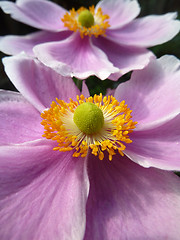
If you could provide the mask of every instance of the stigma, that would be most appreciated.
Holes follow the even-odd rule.
[[[119,102],[112,95],[103,97],[102,94],[86,98],[82,95],[78,96],[75,102],[71,98],[67,104],[64,100],[57,99],[53,101],[50,108],[43,111],[40,115],[43,119],[41,123],[44,127],[44,132],[43,137],[56,141],[57,141],[57,146],[53,148],[53,150],[63,152],[72,151],[73,157],[85,157],[90,152],[101,160],[103,160],[105,150],[108,154],[111,162],[113,155],[118,154],[125,156],[123,152],[128,144],[132,142],[129,136],[137,123],[132,120],[131,110],[128,107],[125,101]]]
[[[103,14],[102,9],[98,8],[96,12],[94,6],[90,6],[92,7],[89,7],[89,10],[83,7],[79,8],[76,12],[74,8],[65,14],[61,20],[64,22],[64,26],[66,27],[71,31],[75,31],[73,32],[79,31],[81,37],[88,36],[93,36],[97,37],[101,35],[105,36],[106,29],[110,26],[108,22],[109,17],[107,14]]]

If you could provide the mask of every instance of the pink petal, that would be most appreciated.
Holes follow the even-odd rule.
[[[0,90],[0,95],[0,134],[0,143],[1,145],[5,144],[20,143],[27,141],[30,141],[41,138],[44,131],[42,126],[40,123],[42,120],[40,116],[40,113],[31,105],[18,93],[7,91]]]
[[[109,78],[109,79],[116,80],[121,76],[126,73],[132,70],[145,68],[144,67],[149,63],[150,58],[154,55],[149,51],[145,49],[141,48],[124,46],[113,42],[103,37],[99,37],[98,39],[94,38],[93,43],[98,47],[107,55],[110,62],[112,62],[115,67],[119,68],[119,72],[112,74]]]
[[[110,95],[114,96],[115,90],[115,89],[108,88],[106,91],[106,94],[107,96]]]
[[[120,101],[125,100],[131,110],[133,110],[132,115],[134,121],[138,121],[138,126],[137,124],[136,130],[141,130],[150,129],[158,126],[165,123],[172,119],[180,113],[180,93],[179,95],[180,83],[179,79],[180,77],[180,61],[172,56],[165,56],[157,60],[153,59],[147,67],[140,71],[134,71],[132,75],[131,80],[126,82],[119,85],[115,92],[115,97]]]
[[[2,1],[0,2],[0,6],[5,13],[10,14],[12,18],[21,22],[27,24],[36,28],[52,31],[56,31],[64,29],[64,24],[61,20],[61,19],[66,12],[66,10],[54,3],[49,1],[43,0],[19,0],[15,3],[8,1]]]
[[[100,240],[115,240],[119,239],[123,240],[142,239],[150,240],[163,239],[168,239],[179,240],[180,230],[179,226],[180,222],[180,185],[179,178],[172,173],[151,168],[150,169],[146,169],[136,164],[124,157],[120,157],[116,156],[111,162],[107,160],[100,161],[91,156],[89,160],[89,164],[90,192],[87,204],[87,221],[86,232],[84,240],[89,240],[93,239]]]
[[[109,14],[107,15],[111,18],[108,19],[110,25],[110,29],[115,29],[125,25],[126,24],[130,22],[135,18],[137,17],[140,12],[140,7],[137,1],[135,0],[105,0],[101,1],[97,4],[96,9],[100,8],[98,7],[102,8],[103,14]]]
[[[108,38],[109,38],[113,41],[126,45],[140,46],[147,47],[153,46],[159,44],[161,44],[170,40],[179,32],[180,28],[180,21],[176,20],[173,20],[177,17],[177,13],[169,13],[164,15],[156,16],[149,16],[141,18],[135,20],[131,23],[127,25],[120,29],[115,29],[113,30],[109,29],[106,33]]]
[[[118,71],[118,69],[113,66],[111,62],[109,62],[106,55],[100,49],[93,45],[89,37],[85,37],[82,39],[79,34],[80,33],[75,33],[64,41],[51,43],[41,44],[35,47],[34,50],[35,54],[41,62],[50,67],[59,73],[65,76],[69,76],[73,77],[74,76],[81,79],[85,79],[91,75],[95,75],[101,79],[106,79],[110,74]]]
[[[85,85],[85,81],[83,81],[82,84],[82,91],[81,92],[85,97],[89,97],[90,95],[89,90],[86,84]]]
[[[33,56],[34,54],[32,50],[34,46],[41,43],[48,42],[59,41],[64,39],[68,37],[71,33],[70,31],[63,31],[56,33],[52,32],[40,31],[34,33],[23,36],[15,36],[11,35],[3,37],[0,38],[0,51],[4,52],[6,54],[10,55],[14,55],[24,51],[29,55]]]
[[[164,124],[156,128],[148,130],[140,131],[134,131],[130,136],[132,143],[127,145],[127,149],[123,152],[132,160],[141,165],[145,167],[154,167],[167,170],[171,170],[180,171],[180,163],[179,159],[180,149],[180,113],[175,118]]]
[[[8,76],[15,86],[29,102],[30,102],[40,111],[44,110],[44,109],[49,107],[52,101],[55,101],[56,98],[62,99],[68,102],[70,97],[75,100],[77,94],[80,94],[80,92],[76,86],[71,78],[64,77],[56,73],[56,72],[40,63],[38,60],[29,57],[23,54],[11,57],[7,57],[2,60],[5,66],[5,70]]]
[[[19,144],[3,145],[1,143],[0,150],[0,191],[0,199],[3,199],[9,195],[10,197],[13,193],[17,192],[31,182],[45,171],[46,171],[48,167],[52,165],[53,161],[59,156],[58,152],[52,150],[54,146],[54,141],[48,140],[44,138],[37,140]]]
[[[0,239],[3,240],[11,239],[16,240],[30,240],[34,239],[43,240],[57,239],[68,240],[72,240],[83,239],[85,228],[85,208],[89,185],[86,170],[86,162],[81,159],[72,159],[71,154],[55,152],[46,145],[40,143],[35,145],[24,145],[9,147],[0,148],[0,183],[1,189],[0,193],[1,197],[0,206],[1,210],[0,215]]]

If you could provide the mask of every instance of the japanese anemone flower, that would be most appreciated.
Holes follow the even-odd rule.
[[[180,170],[179,156],[180,152],[179,144],[180,132],[180,93],[180,63],[175,57],[167,56],[151,61],[145,69],[133,71],[131,80],[119,85],[112,96],[104,97],[100,94],[93,97],[88,97],[88,91],[84,84],[81,95],[71,78],[65,78],[36,60],[20,54],[12,57],[5,57],[4,62],[6,73],[20,92],[1,91],[0,98],[0,193],[0,240],[93,240],[125,240],[144,239],[149,240],[169,239],[178,240],[180,232],[180,184],[179,179],[171,170]]]
[[[76,11],[75,9],[68,11],[64,9],[56,4],[46,0],[17,0],[16,3],[8,1],[1,1],[0,6],[5,13],[11,14],[12,18],[41,30],[41,31],[24,36],[9,36],[1,37],[0,44],[0,50],[7,54],[13,55],[18,53],[24,51],[33,56],[34,55],[44,64],[52,68],[63,76],[74,76],[80,79],[84,79],[91,75],[95,75],[102,80],[108,78],[116,80],[124,74],[132,70],[145,68],[153,54],[146,48],[163,43],[173,38],[180,31],[180,22],[176,19],[177,13],[169,13],[162,15],[153,15],[135,19],[140,12],[140,6],[136,0],[103,0],[98,3],[96,7],[92,6],[87,9],[82,7]]]

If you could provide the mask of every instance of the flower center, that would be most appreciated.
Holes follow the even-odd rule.
[[[88,28],[92,27],[94,23],[94,18],[92,14],[89,10],[85,10],[81,12],[78,17],[78,21],[81,25],[82,26]]]
[[[45,131],[44,132],[43,137],[57,141],[57,147],[53,148],[53,150],[66,151],[74,151],[73,157],[85,157],[89,150],[93,155],[98,156],[101,161],[104,157],[104,151],[108,151],[110,161],[114,155],[118,153],[123,156],[123,150],[125,150],[127,144],[133,141],[128,137],[138,123],[132,121],[131,111],[123,101],[119,103],[113,96],[103,97],[102,94],[86,98],[82,95],[77,97],[77,101],[70,100],[69,104],[60,99],[56,99],[56,102],[53,101],[50,108],[44,111],[41,115],[43,119],[41,123],[44,127]]]
[[[106,28],[110,27],[110,26],[107,20],[110,16],[103,14],[101,8],[98,8],[96,12],[94,6],[90,6],[92,7],[89,7],[89,10],[83,7],[79,8],[76,12],[74,8],[65,14],[61,20],[64,22],[64,26],[68,28],[69,30],[74,31],[74,32],[79,31],[82,38],[85,36],[90,36],[90,38],[93,34],[96,38],[100,35],[105,35]]]
[[[103,126],[104,124],[104,118],[102,110],[96,105],[92,103],[88,102],[82,104],[77,107],[74,113],[73,119],[79,130],[88,135],[98,133]]]

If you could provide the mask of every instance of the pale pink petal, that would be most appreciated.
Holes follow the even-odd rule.
[[[107,56],[110,62],[112,62],[115,67],[119,68],[119,72],[110,75],[109,79],[113,80],[117,80],[119,77],[132,70],[145,68],[144,67],[149,63],[150,58],[154,55],[149,51],[145,49],[141,48],[133,47],[126,46],[115,43],[103,37],[93,38],[93,43],[103,51]]]
[[[129,144],[124,152],[129,158],[144,167],[154,167],[167,170],[171,170],[180,171],[180,160],[179,156],[180,144],[180,113],[175,118],[164,124],[156,128],[148,130],[140,131],[135,131],[129,135],[133,143]]]
[[[7,57],[2,60],[5,66],[5,70],[8,76],[15,86],[29,102],[31,102],[40,112],[46,108],[50,107],[51,102],[58,98],[63,100],[68,101],[70,97],[75,100],[77,94],[80,94],[80,92],[76,86],[71,78],[61,76],[51,69],[45,66],[37,60],[29,57],[23,54],[11,57]]]
[[[73,77],[74,76],[81,79],[85,79],[91,75],[95,75],[101,79],[106,79],[110,74],[118,71],[118,69],[114,67],[112,63],[108,61],[107,57],[104,52],[103,52],[98,48],[92,44],[91,40],[87,37],[81,38],[79,34],[80,33],[76,33],[71,36],[65,40],[60,42],[49,43],[37,45],[34,49],[35,54],[40,61],[49,67],[50,67],[59,73],[65,76],[69,76]]]
[[[10,14],[12,18],[21,22],[29,25],[39,29],[42,29],[50,31],[56,31],[64,29],[64,24],[61,20],[61,19],[66,12],[66,10],[54,3],[50,1],[42,0],[18,0],[14,3],[9,1],[2,1],[0,2],[0,6],[5,13]]]
[[[165,56],[157,60],[153,59],[147,67],[142,70],[134,71],[130,80],[126,82],[119,85],[115,92],[115,97],[120,101],[125,100],[131,110],[133,110],[132,115],[134,121],[138,121],[136,128],[136,130],[141,130],[150,129],[158,126],[172,119],[180,113],[180,96],[179,92],[180,86],[180,61],[172,56]]]
[[[2,145],[4,144],[21,143],[26,141],[30,141],[41,138],[44,131],[43,127],[40,123],[42,120],[39,112],[22,97],[19,93],[1,90],[0,93],[0,144]]]
[[[109,29],[106,33],[108,38],[109,38],[113,41],[126,45],[130,45],[144,47],[148,47],[153,46],[159,44],[161,44],[170,40],[179,32],[180,28],[180,21],[174,19],[178,16],[177,15],[176,13],[169,13],[164,15],[156,16],[149,16],[137,19],[122,28],[113,30]]]
[[[56,33],[52,32],[41,31],[33,33],[24,36],[20,36],[10,35],[3,37],[0,38],[0,51],[4,52],[6,54],[10,55],[14,55],[24,51],[29,55],[33,56],[34,54],[32,50],[34,46],[41,43],[48,42],[59,41],[64,39],[68,37],[71,33],[70,31],[63,31]]]
[[[32,181],[43,173],[46,169],[52,165],[53,161],[55,161],[59,155],[59,152],[51,150],[55,147],[55,142],[44,138],[42,139],[36,140],[19,144],[3,145],[0,146],[0,199],[3,199],[9,195],[17,192],[27,185]]]
[[[115,90],[116,89],[112,89],[108,88],[106,91],[106,94],[107,96],[110,95],[114,96]]]
[[[83,80],[82,85],[82,89],[81,93],[86,97],[89,97],[90,95],[89,90],[87,86]]]
[[[137,1],[135,0],[101,0],[96,6],[96,11],[100,6],[101,10],[102,8],[103,14],[109,14],[107,15],[111,18],[108,19],[110,25],[110,29],[118,28],[128,23],[138,16],[138,15],[140,11],[140,7]]]
[[[94,239],[99,240],[115,240],[119,239],[124,240],[153,240],[168,239],[179,240],[180,230],[179,226],[180,222],[180,185],[179,178],[172,173],[151,168],[146,169],[134,163],[125,157],[116,156],[112,161],[105,160],[100,161],[92,156],[89,160],[89,164],[88,169],[90,181],[90,192],[87,204],[87,223],[86,232],[84,240],[90,240]]]
[[[34,239],[43,240],[59,239],[64,240],[72,240],[83,239],[86,221],[85,218],[85,209],[88,192],[89,184],[86,171],[86,162],[82,159],[72,159],[71,154],[67,153],[61,153],[50,149],[51,145],[44,144],[40,143],[28,144],[10,147],[0,147],[0,194],[1,198],[0,205],[0,240],[30,240]]]

